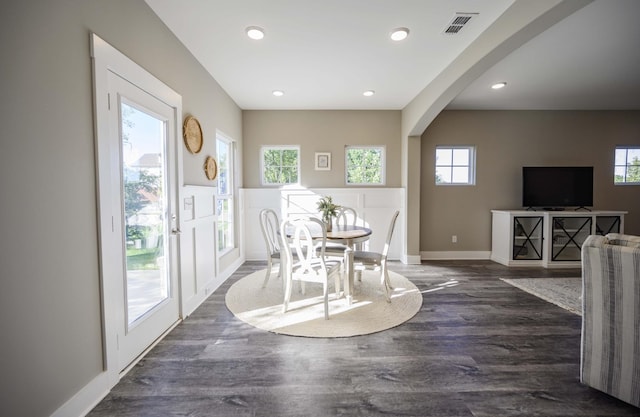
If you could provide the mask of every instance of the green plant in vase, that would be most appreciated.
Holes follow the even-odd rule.
[[[325,223],[327,231],[328,232],[332,230],[332,220],[337,214],[337,212],[340,206],[332,202],[332,197],[328,196],[324,196],[318,201],[317,206],[318,210],[322,213],[322,221]]]

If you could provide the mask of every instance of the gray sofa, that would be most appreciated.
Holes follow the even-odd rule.
[[[588,236],[582,247],[583,312],[580,380],[585,384],[640,408],[640,237],[620,234],[609,234],[605,236]]]

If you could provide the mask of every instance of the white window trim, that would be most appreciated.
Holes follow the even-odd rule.
[[[616,168],[622,165],[617,165],[615,159],[615,155],[618,150],[623,150],[627,151],[633,149],[640,149],[640,146],[634,145],[617,145],[614,150],[613,173],[613,184],[617,186],[636,186],[640,185],[640,182],[630,182],[626,181],[622,182],[616,182],[615,180],[616,172]],[[627,168],[626,162],[629,162],[625,160],[625,175],[626,173],[626,166]]]
[[[436,186],[476,186],[476,155],[477,151],[476,146],[472,145],[436,145],[436,151],[439,149],[466,149],[470,150],[469,171],[469,181],[464,183],[438,183],[434,177],[434,182]],[[468,166],[466,165],[439,165],[442,166],[447,166],[451,167],[460,166]],[[434,170],[438,166],[435,160],[433,166]]]
[[[357,145],[346,145],[345,148],[344,158],[345,164],[345,185],[350,186],[361,187],[365,187],[386,186],[386,146],[382,145],[367,145],[363,146]],[[349,149],[381,149],[381,183],[348,183],[348,171],[349,167],[347,154]]]
[[[236,207],[237,203],[236,194],[236,178],[237,174],[236,167],[236,141],[219,130],[216,130],[216,142],[220,139],[228,144],[230,153],[229,158],[229,173],[231,176],[228,186],[229,194],[224,194],[225,198],[223,199],[230,199],[232,203],[231,212],[233,228],[232,233],[233,244],[229,247],[226,247],[222,250],[218,250],[218,258],[220,258],[237,248],[238,237],[237,232],[237,212]],[[216,187],[216,201],[220,196],[217,186]],[[218,247],[216,242],[216,251]]]
[[[296,185],[300,185],[301,181],[301,151],[299,145],[263,145],[260,149],[260,177],[261,185],[265,187],[279,187]],[[295,183],[280,183],[274,184],[265,182],[264,172],[265,168],[264,163],[264,154],[265,150],[273,150],[271,149],[286,150],[296,150],[298,153],[297,167],[298,177],[298,181]]]

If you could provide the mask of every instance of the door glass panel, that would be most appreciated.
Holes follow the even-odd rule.
[[[126,280],[127,322],[129,326],[142,317],[169,296],[169,277],[165,267],[166,251],[167,246],[165,241],[167,229],[165,183],[165,155],[166,127],[165,122],[142,110],[123,102],[121,102],[121,139],[124,218],[126,257]]]

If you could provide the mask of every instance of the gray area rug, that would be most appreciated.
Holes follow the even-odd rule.
[[[282,279],[277,276],[277,270],[272,275],[266,288],[261,288],[266,270],[253,273],[239,280],[230,287],[225,298],[227,308],[239,319],[255,327],[275,333],[288,335],[323,338],[346,337],[374,333],[400,325],[414,316],[421,308],[423,299],[422,294],[416,286],[403,276],[393,272],[389,272],[391,284],[394,288],[390,303],[386,301],[380,285],[379,274],[372,271],[364,271],[361,283],[356,280],[353,303],[349,306],[344,296],[336,299],[335,292],[329,292],[329,320],[324,320],[324,306],[321,285],[306,283],[306,295],[301,295],[298,284],[294,286],[288,313],[283,313],[283,296]],[[331,285],[329,291],[334,291]]]
[[[510,284],[527,292],[576,314],[581,315],[582,311],[582,280],[579,276],[574,278],[529,278],[511,279],[501,278],[501,280]]]

